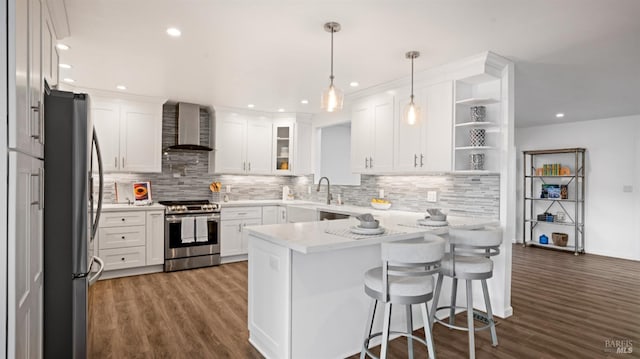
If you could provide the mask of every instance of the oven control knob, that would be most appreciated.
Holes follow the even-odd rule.
[[[187,207],[185,206],[181,206],[180,209],[182,211],[187,211]]]
[[[169,211],[175,211],[175,206],[170,206],[168,207]]]

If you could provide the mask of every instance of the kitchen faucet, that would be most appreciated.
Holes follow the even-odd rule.
[[[326,179],[327,183],[327,205],[329,205],[331,201],[332,197],[330,190],[330,182],[328,178],[329,177],[321,177],[319,181],[318,182],[317,192],[319,192],[320,191],[321,183],[323,179]]]

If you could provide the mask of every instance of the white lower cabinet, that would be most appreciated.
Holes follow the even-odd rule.
[[[128,269],[164,264],[164,210],[157,208],[146,210],[136,208],[128,211],[123,210],[102,213],[98,230],[98,256],[105,261],[105,271]]]
[[[220,236],[221,250],[221,257],[226,257],[230,256],[243,255],[248,253],[248,249],[247,244],[248,238],[244,229],[246,226],[263,225],[263,207],[236,207],[234,208],[222,208],[221,213],[221,232]]]
[[[278,210],[278,206],[264,206],[262,209],[262,225],[277,224],[278,222],[278,216],[279,212]]]

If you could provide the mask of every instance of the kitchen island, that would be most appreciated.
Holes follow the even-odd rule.
[[[381,225],[388,229],[384,235],[361,239],[351,239],[346,230],[358,222],[354,219],[247,227],[249,234],[249,272],[248,325],[250,333],[249,341],[267,358],[344,358],[360,351],[370,299],[364,292],[363,280],[366,270],[380,265],[380,242],[413,238],[429,232],[446,236],[447,228],[415,227],[415,221],[420,215],[416,214],[414,218],[380,217]],[[496,223],[492,220],[476,219],[450,218],[451,227],[472,228]],[[493,283],[490,279],[489,284],[493,302],[503,304],[505,289],[501,283]],[[441,303],[448,304],[450,283],[444,282]],[[404,328],[404,315],[392,318],[392,328]],[[417,309],[414,314],[414,329],[422,327],[420,313]],[[496,316],[505,313],[494,303]],[[476,303],[483,309],[481,298],[477,298]],[[377,322],[374,329],[381,328],[381,323]]]

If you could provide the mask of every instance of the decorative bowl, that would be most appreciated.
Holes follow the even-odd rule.
[[[391,207],[391,203],[377,203],[371,202],[371,205],[374,209],[385,210],[389,209]]]
[[[360,221],[359,227],[361,228],[374,229],[379,227],[379,220],[375,220],[373,221],[368,222],[364,221]]]

